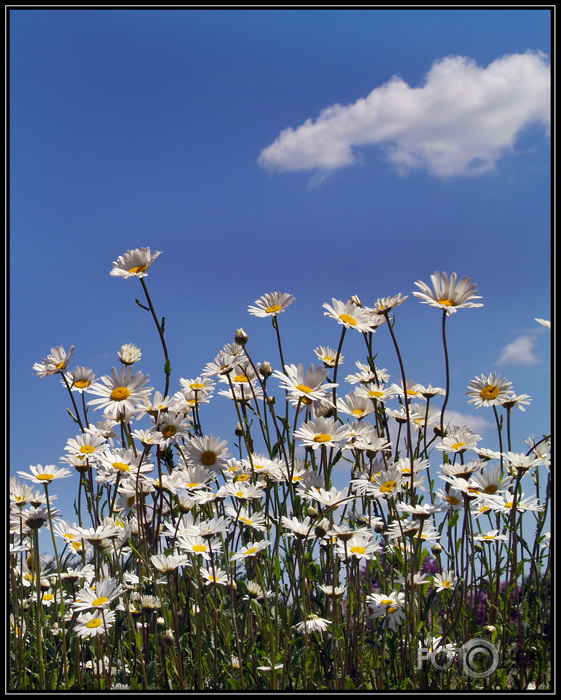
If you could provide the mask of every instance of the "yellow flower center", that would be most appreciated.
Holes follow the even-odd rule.
[[[514,503],[513,501],[511,502],[507,502],[505,503],[505,507],[512,508]]]
[[[208,550],[207,549],[206,545],[202,544],[197,544],[193,546],[193,551],[198,552],[205,552]]]
[[[54,600],[54,595],[52,594],[47,593],[43,595],[43,601],[47,601],[48,602]]]
[[[362,409],[354,409],[353,411],[352,409],[352,414],[356,415],[357,416],[361,416],[364,414],[364,410]]]
[[[191,482],[187,484],[188,489],[189,488],[195,488],[199,486],[200,485],[199,482]]]
[[[38,474],[36,477],[37,480],[44,481],[50,481],[55,478],[54,475],[46,473],[42,473],[44,474]]]
[[[258,550],[258,548],[256,547],[254,547],[247,550],[246,550],[245,554],[248,555],[256,553]]]
[[[458,505],[460,502],[461,501],[457,498],[452,496],[448,496],[445,500],[452,505]]]
[[[234,377],[233,381],[240,383],[248,383],[249,381],[248,377],[247,376],[243,374],[239,374]]]
[[[62,370],[64,368],[65,362],[64,360],[56,365],[56,367],[58,370]]]
[[[123,463],[119,462],[115,462],[111,464],[113,465],[112,466],[117,469],[124,472],[126,471],[130,471],[130,465],[128,464]]]
[[[339,317],[344,323],[348,323],[349,325],[353,326],[357,325],[357,321],[351,316],[344,313],[339,315]]]
[[[483,493],[488,494],[494,494],[497,490],[497,485],[495,484],[489,484],[483,489]]]
[[[383,600],[379,602],[384,605],[391,605],[395,602],[391,599],[383,599]]]
[[[408,389],[407,391],[406,389],[406,394],[414,396],[417,396],[418,394],[418,392],[417,391]]]
[[[494,385],[490,385],[483,388],[480,392],[481,397],[484,399],[496,399],[499,395],[500,391],[498,387]]]
[[[188,386],[193,390],[196,391],[204,388],[205,385],[201,383],[192,383]]]
[[[86,623],[86,627],[91,628],[89,629],[94,629],[100,626],[101,626],[102,622],[100,618],[95,618]]]
[[[392,491],[396,486],[396,482],[391,480],[386,482],[380,487],[380,491],[384,493],[388,493]]]
[[[97,598],[92,602],[93,607],[94,606],[99,606],[104,604],[108,602],[108,598],[103,596],[101,596]]]
[[[307,394],[311,393],[313,390],[312,388],[308,386],[303,384],[300,384],[296,386],[296,389],[303,392]]]
[[[459,442],[452,444],[451,449],[456,450],[458,450],[465,446],[468,443],[462,442]]]
[[[94,452],[95,452],[95,447],[91,445],[84,445],[80,447],[80,452],[84,454],[90,454]]]
[[[442,586],[446,588],[449,588],[451,586],[451,582],[449,581],[442,581]]]
[[[74,382],[74,386],[78,388],[85,388],[89,386],[90,384],[89,380],[87,380],[81,379],[83,380],[78,380]]]
[[[444,298],[440,298],[439,300],[438,298],[438,303],[445,306],[452,307],[450,306],[455,306],[456,304],[453,300]]]
[[[217,461],[217,456],[215,452],[211,450],[207,450],[201,454],[200,458],[202,463],[206,466],[211,466]]]
[[[146,271],[147,267],[147,265],[140,265],[136,266],[133,266],[133,267],[129,269],[129,273],[132,274],[137,274]]]
[[[251,525],[253,524],[251,520],[252,519],[250,519],[246,517],[241,517],[238,519],[245,523]]]
[[[384,394],[384,392],[377,390],[372,390],[368,392],[370,397],[378,398],[383,396]]]
[[[366,551],[365,547],[357,545],[350,548],[351,553],[360,554],[364,554]]]
[[[177,430],[175,426],[169,425],[171,426],[167,426],[161,431],[163,436],[167,438],[171,437],[176,434]]]
[[[322,443],[330,441],[333,437],[331,435],[322,433],[323,434],[318,434],[314,436],[313,441],[318,443]]]
[[[396,607],[389,607],[387,611],[389,615],[397,611],[399,609]]]
[[[126,399],[130,394],[130,390],[126,387],[117,387],[111,392],[110,397],[112,400],[119,401]]]
[[[495,539],[494,535],[483,535],[483,539],[489,540],[493,540]]]
[[[270,306],[265,309],[266,313],[276,313],[282,309],[281,305],[277,305],[279,304]]]

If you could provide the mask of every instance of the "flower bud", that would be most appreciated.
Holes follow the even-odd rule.
[[[259,369],[260,374],[266,379],[267,378],[273,373],[273,370],[271,364],[267,361],[265,361],[261,366]]]
[[[357,306],[361,308],[363,307],[362,303],[357,295],[353,295],[350,300],[353,303]]]
[[[243,347],[247,344],[248,340],[248,336],[241,328],[236,330],[235,337],[235,342],[239,345]]]

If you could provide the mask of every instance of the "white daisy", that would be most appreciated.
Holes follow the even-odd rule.
[[[472,283],[470,278],[464,277],[457,283],[457,273],[452,273],[449,279],[446,272],[436,272],[430,277],[434,287],[432,290],[427,284],[421,281],[414,282],[421,292],[414,291],[413,295],[421,299],[421,303],[425,303],[443,309],[448,316],[456,312],[457,308],[482,307],[484,304],[476,303],[472,303],[471,299],[480,299],[481,297],[476,295],[477,287]]]
[[[138,405],[143,403],[153,387],[143,386],[149,381],[149,377],[139,372],[134,375],[132,366],[123,366],[118,373],[115,367],[111,369],[111,376],[106,375],[101,378],[102,384],[97,384],[91,387],[90,392],[101,397],[89,401],[88,405],[95,405],[97,410],[101,408],[105,409],[105,414],[116,420],[125,410],[136,411]]]
[[[259,317],[275,316],[285,311],[296,299],[289,294],[277,292],[267,293],[255,301],[255,306],[249,306],[248,310],[250,314]]]
[[[117,276],[125,278],[134,277],[145,277],[149,268],[155,260],[161,253],[159,250],[152,253],[149,247],[144,247],[135,249],[129,250],[123,255],[119,257],[117,261],[113,263],[113,268],[110,272],[110,276]]]

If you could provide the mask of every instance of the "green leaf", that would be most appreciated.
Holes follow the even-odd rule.
[[[135,302],[142,308],[145,310],[149,311],[150,309],[142,304],[138,298],[135,298]]]

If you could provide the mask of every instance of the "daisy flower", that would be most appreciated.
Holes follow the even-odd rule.
[[[151,555],[150,560],[155,568],[161,573],[167,574],[173,572],[179,567],[189,565],[189,560],[187,555],[167,555]]]
[[[525,411],[524,405],[529,405],[532,400],[530,396],[526,394],[515,395],[512,391],[509,396],[502,402],[503,407],[510,409],[517,407],[522,411]]]
[[[346,328],[351,328],[363,332],[369,332],[372,328],[372,323],[370,315],[363,309],[351,301],[345,303],[332,297],[332,306],[324,302],[323,307],[328,310],[323,314],[334,319]]]
[[[447,491],[440,489],[436,491],[436,495],[441,501],[441,505],[443,509],[452,510],[460,510],[463,506],[464,500],[462,494],[459,490],[451,488]]]
[[[134,375],[132,366],[123,366],[118,374],[116,368],[111,368],[111,376],[106,375],[101,378],[102,384],[97,384],[91,387],[90,392],[100,397],[89,401],[88,405],[95,405],[97,410],[101,408],[105,409],[105,414],[116,420],[125,410],[136,411],[137,405],[143,403],[148,395],[152,391],[152,387],[143,387],[149,381],[149,377],[139,372]]]
[[[400,293],[390,297],[379,298],[376,303],[373,310],[374,313],[380,315],[384,315],[388,314],[391,310],[397,306],[402,304],[408,297],[408,295],[404,296]]]
[[[144,247],[135,249],[129,250],[123,255],[119,257],[117,261],[113,262],[113,268],[110,272],[110,276],[117,276],[125,278],[136,277],[141,278],[147,276],[147,271],[161,253],[159,250],[152,253],[149,247]]]
[[[346,591],[348,587],[338,587],[336,586],[319,584],[319,589],[328,596],[333,597],[338,597],[343,595]]]
[[[115,612],[107,610],[103,611],[87,612],[77,618],[76,622],[76,626],[74,630],[78,637],[82,638],[86,638],[104,634],[112,627],[115,622],[116,617]]]
[[[337,350],[330,347],[320,346],[316,348],[315,347],[314,352],[318,358],[323,362],[326,367],[334,368],[336,364],[341,365],[344,359],[344,356],[340,354],[337,362]]]
[[[387,370],[382,368],[377,368],[375,372],[368,364],[361,363],[360,361],[356,361],[355,364],[359,371],[358,373],[352,374],[346,376],[345,381],[351,384],[367,384],[375,382],[377,384],[389,381],[389,374]]]
[[[348,415],[350,415],[359,420],[363,419],[368,415],[373,413],[375,409],[373,402],[368,398],[363,395],[359,395],[358,391],[346,395],[345,398],[341,398],[337,399],[337,410]]]
[[[366,601],[373,607],[372,618],[384,617],[386,621],[386,625],[395,632],[397,627],[405,617],[404,607],[405,605],[405,597],[404,593],[399,593],[392,591],[390,595],[378,594],[377,593],[368,595]]]
[[[267,524],[265,516],[259,512],[251,513],[244,507],[240,508],[239,510],[231,506],[226,506],[225,511],[227,515],[234,519],[235,522],[239,522],[252,528],[259,531],[267,531]]]
[[[515,453],[510,451],[502,454],[507,462],[507,467],[511,474],[515,475],[518,473],[524,473],[530,469],[538,466],[544,463],[542,459],[533,455],[527,455],[523,453]]]
[[[315,614],[311,614],[304,621],[300,622],[295,625],[297,632],[301,633],[310,634],[315,631],[320,632],[326,631],[328,629],[328,625],[332,624],[331,621],[321,618]]]
[[[403,385],[395,384],[397,383],[392,384],[392,388],[396,394],[402,397],[407,396],[409,400],[411,397],[421,399],[425,399],[421,392],[421,386],[412,380],[407,380],[406,385],[404,391]]]
[[[111,578],[103,579],[103,580],[84,587],[76,594],[76,599],[72,606],[75,611],[87,610],[93,608],[106,608],[124,593],[124,588],[119,582]]]
[[[228,585],[229,583],[228,574],[220,568],[214,568],[209,569],[204,567],[200,567],[199,571],[203,578],[207,586],[212,584],[221,585]]]
[[[217,538],[205,538],[200,535],[189,535],[180,537],[177,540],[177,546],[183,551],[188,554],[195,554],[200,555],[205,559],[211,561],[211,553],[215,554],[222,549],[222,542]]]
[[[531,511],[539,512],[544,509],[544,505],[540,505],[536,497],[528,497],[524,500],[524,493],[520,494],[515,504],[514,501],[514,496],[510,493],[505,496],[495,495],[490,495],[485,498],[485,503],[493,510],[497,512],[501,512],[509,515],[515,505],[516,505],[516,510],[520,512]]]
[[[228,496],[232,496],[242,501],[254,499],[258,499],[265,495],[265,491],[255,485],[241,481],[235,481],[237,482],[227,484],[221,487],[220,491],[221,495]]]
[[[327,390],[337,386],[337,384],[324,382],[329,372],[325,367],[319,366],[315,367],[311,363],[305,372],[303,364],[296,365],[293,364],[289,365],[285,365],[285,374],[277,370],[273,372],[273,376],[280,380],[280,386],[288,392],[290,397],[297,400],[301,400],[306,403],[327,398]]]
[[[373,559],[375,554],[381,551],[380,545],[369,536],[357,534],[352,536],[348,541],[338,541],[336,551],[339,556],[346,560],[354,559],[361,560]]]
[[[477,287],[468,277],[464,277],[457,283],[457,273],[452,273],[449,279],[446,272],[436,272],[430,277],[434,288],[432,289],[425,283],[421,281],[414,282],[421,291],[414,291],[413,295],[421,299],[421,303],[425,303],[435,307],[443,309],[447,316],[455,313],[458,308],[479,307],[484,305],[480,303],[474,303],[472,299],[479,299],[482,297],[476,295]]]
[[[75,391],[82,393],[90,388],[94,381],[96,374],[91,368],[77,366],[74,370],[68,372],[65,376],[67,382],[70,387],[71,391]]]
[[[486,533],[480,533],[474,536],[474,540],[479,542],[483,542],[490,543],[497,541],[508,541],[508,536],[504,534],[498,534],[499,531],[496,529],[490,531]]]
[[[98,434],[97,431],[87,430],[73,439],[69,439],[64,449],[69,455],[60,459],[74,464],[83,462],[85,464],[89,459],[96,460],[100,454],[103,454],[109,450],[109,446],[106,439]]]
[[[365,482],[361,481],[360,486],[363,493],[378,499],[381,498],[386,498],[394,496],[400,491],[402,483],[405,477],[401,471],[395,467],[390,467],[389,469],[373,474],[370,480]]]
[[[318,417],[315,421],[307,421],[298,429],[294,431],[294,437],[299,441],[303,442],[304,446],[316,449],[321,446],[332,447],[336,447],[345,442],[348,436],[349,430],[348,426],[339,424],[335,419]]]
[[[454,590],[455,586],[457,582],[454,572],[445,570],[441,574],[437,574],[433,577],[433,581],[436,586],[436,591],[439,592],[445,590]]]
[[[311,486],[305,493],[305,497],[308,499],[314,500],[329,508],[335,506],[339,506],[353,498],[350,494],[350,490],[349,487],[339,490],[335,486],[328,490]]]
[[[446,435],[441,442],[434,445],[435,448],[443,451],[455,453],[462,453],[469,449],[474,449],[482,437],[474,433],[469,426],[460,426],[454,425],[447,429]]]
[[[17,471],[20,475],[34,483],[46,485],[50,484],[54,479],[66,478],[72,475],[72,472],[66,468],[59,468],[53,465],[48,465],[44,467],[40,464],[35,466],[30,465],[29,469],[33,473],[29,474],[22,471]]]
[[[39,363],[35,363],[33,366],[34,373],[38,375],[40,379],[53,374],[63,373],[66,369],[69,363],[74,350],[74,346],[71,346],[67,355],[62,345],[51,349],[51,353]]]
[[[481,375],[470,382],[468,394],[470,398],[467,403],[475,403],[477,408],[500,405],[509,397],[512,387],[512,383],[496,373],[492,373],[488,377]]]
[[[229,455],[226,441],[210,435],[200,437],[196,436],[192,436],[187,443],[184,449],[184,453],[187,461],[197,465],[203,466],[216,472],[220,472],[225,465]]]
[[[271,543],[267,540],[263,540],[256,542],[250,542],[240,550],[231,556],[231,561],[241,560],[256,556],[259,552],[267,548]]]
[[[254,302],[256,306],[249,306],[248,310],[251,315],[259,317],[266,317],[270,316],[274,317],[283,312],[295,301],[294,297],[286,293],[274,292],[272,293],[267,293]]]
[[[506,491],[512,482],[512,477],[509,476],[501,478],[501,469],[499,465],[486,467],[473,474],[470,480],[479,490],[480,494],[491,495],[498,492]]]
[[[308,537],[313,529],[311,522],[310,517],[306,516],[303,521],[299,521],[295,516],[289,518],[286,516],[281,516],[281,523],[283,527],[291,531],[286,533],[286,536],[294,536],[300,539],[304,539]]]
[[[383,403],[389,400],[395,396],[395,390],[392,388],[386,388],[382,385],[377,385],[370,382],[357,388],[355,392],[357,396],[363,396],[373,401]]]

